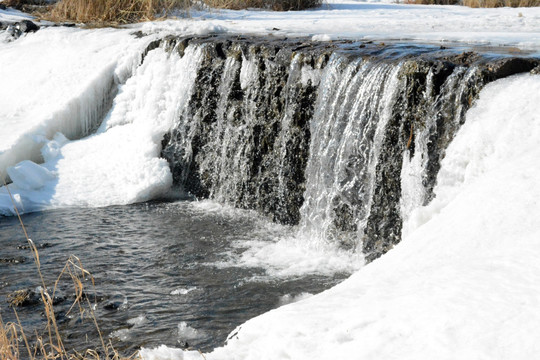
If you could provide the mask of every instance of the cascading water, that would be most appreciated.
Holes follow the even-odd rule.
[[[449,50],[337,42],[332,45],[308,42],[217,37],[187,39],[170,37],[151,43],[130,79],[123,83],[111,105],[106,91],[96,106],[112,107],[99,128],[89,125],[96,133],[75,142],[57,134],[43,150],[45,164],[22,167],[12,186],[21,203],[41,208],[73,206],[69,209],[28,215],[25,220],[41,242],[40,252],[56,258],[43,266],[53,270],[67,252],[82,253],[97,272],[104,292],[96,301],[98,313],[106,318],[105,333],[134,351],[139,338],[156,345],[167,339],[167,345],[211,349],[220,344],[235,326],[282,303],[281,296],[299,297],[331,287],[362,265],[361,258],[370,261],[385,253],[409,230],[401,228],[411,210],[432,200],[435,181],[446,150],[481,88],[489,81],[532,69],[538,63],[531,59],[464,57]],[[245,209],[253,209],[276,222],[297,226],[292,228],[268,223],[250,212],[239,211],[210,202],[159,201],[129,206],[95,207],[144,201],[162,196],[169,190],[172,179],[194,196]],[[23,269],[12,278],[30,278],[30,261],[24,266],[23,249],[6,240],[8,250],[0,263]],[[7,237],[17,237],[16,219],[8,219],[11,225],[0,224]],[[86,328],[78,324],[73,343],[86,340]],[[1,297],[19,284],[0,283]],[[0,193],[0,199],[9,213],[12,204],[5,193]],[[69,327],[70,317],[60,313],[61,326]]]
[[[255,209],[281,223],[294,224],[298,221],[304,186],[304,172],[309,144],[309,120],[312,114],[318,70],[323,64],[309,54],[292,56],[290,49],[281,50],[272,46],[252,46],[211,43],[202,45],[207,53],[207,57],[200,69],[196,85],[199,90],[192,98],[190,107],[167,138],[163,154],[170,161],[175,180],[197,197],[210,197],[220,202],[243,208]]]
[[[522,59],[484,60],[468,55],[426,53],[425,49],[407,51],[363,46],[349,50],[342,48],[334,50],[297,43],[263,43],[253,40],[230,41],[219,39],[191,41],[189,46],[201,47],[206,55],[196,80],[197,91],[191,98],[189,107],[164,141],[163,155],[169,160],[176,183],[197,197],[209,198],[238,207],[256,210],[280,223],[298,225],[298,237],[308,238],[314,247],[317,242],[332,243],[344,249],[362,251],[370,262],[386,252],[401,239],[402,223],[409,212],[431,200],[436,177],[446,148],[463,122],[465,113],[485,83],[517,72],[530,70],[535,64]]]
[[[390,109],[398,87],[400,64],[388,64],[371,61],[358,60],[348,63],[341,56],[334,56],[326,68],[319,89],[319,95],[315,108],[315,115],[311,123],[311,138],[310,156],[306,171],[306,191],[304,195],[305,201],[301,209],[301,222],[300,231],[319,241],[337,242],[348,248],[355,248],[359,243],[369,212],[370,199],[373,190],[374,170],[380,149],[385,127],[390,115]]]

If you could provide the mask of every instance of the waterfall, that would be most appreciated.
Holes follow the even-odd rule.
[[[370,209],[375,167],[381,147],[386,125],[391,115],[391,107],[399,85],[398,75],[401,65],[380,63],[374,61],[356,60],[349,63],[341,56],[334,56],[326,68],[322,79],[311,127],[312,136],[309,159],[306,170],[306,191],[304,195],[305,200],[301,210],[301,222],[300,231],[305,232],[319,241],[336,241],[347,248],[354,248],[359,244],[358,239],[362,237]]]
[[[303,201],[305,163],[307,159],[309,146],[309,125],[316,96],[315,91],[319,73],[324,61],[309,54],[292,54],[290,49],[259,45],[208,43],[202,45],[207,55],[199,71],[196,86],[199,90],[193,96],[188,111],[182,115],[179,123],[166,138],[163,154],[170,162],[176,182],[197,197],[210,197],[220,202],[247,209],[255,209],[276,221],[288,224],[299,223],[299,209]]]
[[[364,253],[368,262],[387,252],[401,240],[403,222],[411,211],[433,200],[433,189],[445,150],[454,137],[482,87],[492,80],[532,69],[535,61],[507,58],[497,59],[439,53],[427,54],[424,49],[417,54],[374,48],[336,49],[289,42],[276,43],[245,39],[230,40],[214,39],[191,41],[188,46],[200,47],[205,55],[195,80],[195,91],[176,125],[164,139],[162,155],[170,162],[175,183],[198,198],[208,198],[237,207],[255,210],[277,222],[297,226],[299,236],[314,242],[331,243],[343,249]]]

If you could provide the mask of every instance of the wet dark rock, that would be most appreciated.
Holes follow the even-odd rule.
[[[26,262],[26,258],[24,257],[20,257],[19,255],[19,257],[1,258],[0,259],[0,263],[9,264],[18,264]]]
[[[35,32],[39,30],[40,29],[38,25],[29,20],[22,20],[22,21],[12,24],[9,25],[6,29],[7,32],[15,39],[19,38],[21,36],[26,33]]]
[[[5,10],[8,8],[6,6],[1,3],[0,4],[0,10]]]
[[[484,71],[486,81],[491,81],[510,76],[516,74],[520,73],[529,72],[533,70],[539,66],[539,59],[523,58],[507,58],[488,63]]]
[[[45,242],[46,243],[40,243],[36,244],[36,248],[41,249],[47,248],[53,246],[49,243]],[[33,248],[29,245],[27,244],[23,245],[19,245],[18,244],[17,249],[22,250],[29,250]]]
[[[20,22],[19,23],[19,30],[24,33],[35,32],[39,30],[41,28],[30,20],[24,20]]]
[[[120,294],[107,294],[98,296],[95,300],[93,299],[91,300],[102,304],[103,309],[110,311],[115,311],[124,309],[126,306],[126,299],[124,295]]]
[[[465,114],[473,104],[484,85],[491,81],[522,72],[538,72],[539,59],[511,57],[491,54],[485,55],[477,51],[458,51],[442,46],[405,46],[367,42],[336,41],[331,44],[299,40],[273,40],[247,37],[208,36],[197,38],[165,38],[167,51],[177,51],[182,57],[188,45],[201,47],[204,53],[187,111],[180,114],[175,128],[164,137],[162,155],[169,161],[175,182],[197,198],[209,198],[241,208],[255,210],[282,224],[298,225],[306,186],[306,166],[310,155],[311,129],[319,83],[308,80],[301,81],[300,74],[324,69],[332,56],[340,56],[347,62],[363,59],[367,61],[396,64],[403,63],[399,76],[400,82],[375,168],[375,180],[368,216],[364,225],[362,250],[370,262],[385,253],[401,240],[402,223],[400,206],[403,157],[416,155],[416,138],[425,136],[427,163],[422,181],[426,194],[424,205],[432,199],[437,176],[446,149],[465,120]],[[335,202],[333,227],[342,239],[357,238],[359,209],[365,205],[362,200],[349,197],[346,202]],[[351,162],[349,178],[355,175],[355,159],[345,159]],[[340,246],[350,249],[356,246],[345,239]]]

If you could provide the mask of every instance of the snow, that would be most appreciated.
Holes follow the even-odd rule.
[[[0,178],[6,178],[8,169],[17,180],[13,186],[16,197],[22,201],[26,211],[65,206],[99,206],[144,201],[161,195],[171,186],[170,173],[164,161],[159,159],[159,138],[171,124],[171,112],[163,108],[142,104],[146,90],[152,88],[148,82],[125,88],[131,98],[118,97],[112,110],[110,106],[118,90],[135,71],[144,48],[152,39],[169,34],[200,35],[215,33],[237,33],[282,37],[307,36],[316,41],[327,41],[340,38],[353,39],[405,40],[497,46],[521,54],[540,54],[540,8],[525,8],[473,9],[457,6],[431,6],[339,0],[332,0],[317,9],[292,12],[210,10],[190,12],[192,17],[133,25],[123,29],[81,29],[43,26],[38,32],[24,35],[15,41],[0,40],[0,77],[2,81],[0,92],[0,117],[4,129],[0,133]],[[144,120],[134,121],[139,111],[160,118],[156,131],[144,135]],[[158,90],[166,81],[163,71],[156,85],[154,100],[169,102],[167,91],[174,91],[169,83],[167,89]],[[0,10],[0,22],[11,22],[30,17],[16,10]],[[101,134],[93,134],[109,109],[114,115],[109,121],[111,128],[101,129]],[[0,191],[0,213],[11,213],[5,189]],[[245,61],[242,71],[242,86],[247,86],[253,69]],[[304,73],[301,81],[316,81],[316,74]],[[130,34],[139,30],[152,35],[139,39]],[[137,99],[138,104],[130,110],[130,100]],[[56,141],[63,136],[71,141]],[[126,186],[118,186],[120,180]],[[104,151],[89,151],[98,148]],[[34,164],[43,164],[41,169]]]
[[[123,83],[136,65],[147,40],[139,40],[132,36],[130,30],[103,29],[90,31],[68,28],[45,28],[10,43],[0,42],[0,77],[2,84],[0,91],[0,117],[3,129],[0,133],[0,177],[4,177],[6,168],[23,160],[42,161],[40,150],[44,143],[58,132],[73,140],[89,134],[100,122],[108,103],[111,99],[117,84]]]
[[[178,109],[182,108],[189,96],[196,72],[192,70],[197,68],[200,56],[186,56],[182,59],[176,54],[170,55],[160,48],[148,54],[147,59],[120,89],[107,116],[95,134],[77,141],[68,141],[60,134],[45,144],[43,151],[44,164],[40,165],[27,161],[7,170],[13,182],[9,189],[20,198],[25,212],[57,207],[78,206],[105,206],[111,204],[124,204],[153,199],[166,192],[172,186],[172,176],[167,162],[160,157],[163,134],[170,129],[176,117]],[[0,189],[0,212],[8,213],[13,209],[5,189]]]
[[[540,212],[540,189],[537,185],[540,174],[537,160],[540,155],[540,75],[519,75],[490,84],[481,92],[479,102],[467,113],[467,121],[449,148],[439,176],[435,199],[430,205],[416,210],[407,223],[408,233],[400,244],[384,256],[361,269],[344,282],[325,292],[277,309],[250,320],[235,330],[225,346],[205,355],[207,359],[394,359],[457,359],[532,359],[539,353],[540,291],[537,285],[540,281],[539,245],[540,227],[536,217]],[[144,359],[166,359],[165,353],[170,350],[163,347],[142,352]],[[200,359],[199,353],[187,351],[177,358]]]
[[[521,75],[487,85],[448,152],[440,172],[434,202],[412,212],[404,226],[404,240],[385,256],[364,267],[341,284],[321,294],[308,297],[250,320],[234,331],[226,346],[204,356],[208,359],[394,359],[459,359],[534,359],[540,351],[540,288],[540,247],[539,204],[540,76]],[[166,161],[159,158],[161,139],[185,104],[190,92],[198,59],[195,53],[181,59],[158,48],[148,54],[150,60],[138,67],[141,52],[152,38],[168,34],[249,34],[279,37],[307,36],[318,42],[339,39],[452,43],[501,47],[518,54],[540,54],[540,8],[473,9],[455,6],[430,6],[331,0],[320,9],[281,13],[262,11],[193,11],[191,19],[175,19],[132,26],[128,29],[101,29],[45,28],[10,42],[0,31],[0,177],[10,176],[15,203],[24,211],[71,206],[101,206],[137,202],[159,197],[171,187],[172,177]],[[163,347],[140,351],[144,359],[201,359],[201,354]],[[254,248],[241,259],[248,267],[251,261],[260,262],[295,244],[280,242]],[[21,21],[29,16],[12,10],[0,10],[0,22]],[[5,188],[0,188],[0,214],[10,214],[13,208]],[[280,257],[275,271],[294,271],[295,259]],[[197,330],[182,322],[178,327],[178,335],[187,337]],[[138,29],[154,35],[140,39],[129,34]],[[299,263],[304,269],[313,265]]]
[[[4,10],[0,9],[0,22],[3,23],[12,23],[24,20],[30,20],[33,18],[30,15],[11,8],[8,8]],[[1,0],[0,3],[2,2]]]
[[[239,10],[191,11],[192,19],[182,19],[148,23],[141,28],[148,33],[187,33],[191,34],[212,33],[233,33],[263,35],[277,38],[282,37],[309,36],[315,41],[326,41],[340,39],[398,41],[410,41],[444,43],[454,43],[512,47],[516,51],[532,51],[536,53],[540,52],[540,8],[513,8],[475,9],[459,6],[417,5],[397,4],[392,1],[387,3],[344,0],[329,0],[321,8],[303,11],[280,12]]]

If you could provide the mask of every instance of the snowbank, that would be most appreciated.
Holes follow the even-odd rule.
[[[95,134],[77,141],[69,141],[62,133],[57,133],[52,140],[46,142],[41,151],[44,162],[41,166],[27,160],[6,170],[13,182],[10,188],[18,203],[19,210],[26,212],[57,207],[80,206],[104,206],[112,204],[125,204],[149,200],[158,197],[169,189],[172,184],[172,176],[167,162],[160,157],[162,137],[169,130],[183,106],[189,98],[200,56],[186,56],[181,59],[178,54],[169,55],[160,48],[148,53],[147,59],[120,89],[107,116]],[[11,201],[5,188],[0,188],[0,213],[9,214],[12,210]]]
[[[311,36],[314,40],[326,41],[337,38],[431,41],[442,42],[454,41],[466,43],[501,46],[509,51],[540,53],[540,8],[527,8],[473,9],[456,6],[420,6],[386,3],[335,0],[317,9],[293,12],[243,11],[216,10],[193,12],[191,18],[134,25],[129,29],[108,29],[88,30],[46,27],[33,34],[28,34],[13,42],[0,42],[0,76],[2,83],[0,90],[0,116],[2,127],[0,135],[0,178],[6,178],[7,168],[27,160],[38,164],[45,161],[40,149],[59,132],[69,140],[85,138],[94,132],[110,107],[118,87],[133,73],[143,49],[153,38],[171,33],[176,34],[242,33],[282,37],[289,36]],[[60,156],[65,158],[56,164],[49,162],[44,166],[56,180],[39,180],[35,185],[22,184],[19,190],[34,191],[33,195],[18,194],[37,204],[27,206],[27,211],[54,206],[67,206],[123,204],[150,198],[162,193],[169,183],[163,162],[147,164],[163,175],[155,177],[125,175],[124,179],[134,187],[111,186],[108,192],[100,192],[96,199],[97,190],[81,191],[89,188],[81,178],[84,172],[62,170],[69,160],[68,152],[62,151]],[[92,154],[90,146],[105,148],[103,137],[92,137],[79,144],[87,144],[87,149],[72,152],[87,162],[79,167],[88,167],[88,162],[117,165],[92,172],[88,182],[98,183],[112,174],[119,171],[133,157],[116,153],[106,156],[117,160],[100,159]],[[142,157],[137,162],[141,164],[156,155],[156,138],[152,138],[147,150],[121,141],[120,130],[113,130],[109,135],[122,151],[138,151]],[[26,162],[12,169],[14,175],[33,177],[46,173]],[[0,10],[0,21],[23,19],[28,16],[13,10]],[[71,190],[78,189],[78,195],[68,202],[60,192],[64,183]],[[140,30],[154,35],[139,40],[129,33]],[[51,187],[37,196],[38,184]],[[52,145],[70,149],[75,147],[68,143]],[[60,186],[52,186],[53,181],[59,182]],[[77,173],[81,176],[67,175]]]
[[[522,75],[491,83],[482,92],[476,106],[468,112],[467,121],[448,150],[438,181],[435,200],[429,206],[417,210],[407,224],[409,233],[400,244],[386,255],[365,267],[339,285],[323,293],[280,308],[248,321],[234,331],[226,346],[206,355],[207,359],[414,359],[532,359],[539,353],[540,295],[540,245],[540,225],[536,218],[540,211],[540,169],[538,165],[540,133],[540,76]],[[167,359],[174,354],[178,357],[181,353],[163,347],[142,352],[145,359]],[[193,352],[184,352],[185,359],[200,359],[200,354]]]
[[[349,0],[332,0],[326,2],[321,8],[302,11],[279,12],[243,10],[239,11],[225,10],[190,13],[193,19],[173,20],[145,24],[142,29],[147,32],[200,34],[209,33],[234,33],[264,35],[276,37],[310,36],[316,41],[326,41],[337,39],[411,41],[444,43],[453,42],[490,46],[501,46],[515,48],[510,50],[518,52],[524,50],[540,53],[540,8],[517,8],[475,9],[459,6],[413,5],[390,3],[353,1]]]
[[[16,41],[5,43],[0,42],[0,77],[2,81],[0,89],[0,116],[2,127],[0,134],[0,177],[4,177],[6,168],[24,160],[42,162],[40,148],[58,132],[73,140],[88,135],[98,126],[109,106],[118,84],[123,83],[140,60],[140,55],[148,40],[135,39],[130,30],[101,29],[92,31],[69,28],[44,28],[37,32],[23,37]]]
[[[33,17],[30,15],[17,10],[10,8],[8,8],[4,10],[0,9],[0,22],[3,23],[12,23],[24,20],[31,20]],[[0,1],[0,3],[2,2],[4,1]]]

